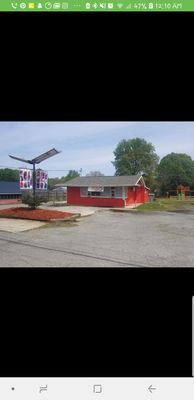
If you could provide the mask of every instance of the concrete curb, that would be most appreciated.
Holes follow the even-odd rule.
[[[28,221],[32,221],[45,222],[49,223],[50,222],[56,222],[63,221],[63,222],[76,219],[76,218],[80,218],[80,214],[75,214],[70,217],[66,217],[62,219],[49,219],[51,220],[45,219],[26,218],[11,216],[6,216],[0,215],[0,218],[5,219],[19,220]]]
[[[75,221],[76,219],[81,217],[81,215],[79,214],[74,214],[73,216],[64,218],[65,219],[51,219],[44,222],[62,222],[71,221]]]

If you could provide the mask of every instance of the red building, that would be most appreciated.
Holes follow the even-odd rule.
[[[138,204],[146,202],[149,200],[149,189],[145,185],[144,178],[140,175],[134,175],[132,176],[113,176],[109,177],[105,176],[94,176],[78,177],[71,180],[66,183],[67,189],[67,204],[72,205],[115,207],[124,207],[133,204]]]

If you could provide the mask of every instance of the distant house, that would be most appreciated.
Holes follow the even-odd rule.
[[[14,182],[10,181],[0,181],[0,199],[20,199],[21,197],[21,193],[19,185],[19,181]]]
[[[61,193],[65,193],[67,192],[67,188],[64,183],[62,184],[55,184],[52,189],[52,191],[55,191]]]
[[[149,190],[146,186],[142,175],[134,175],[132,176],[96,176],[78,177],[66,182],[67,190],[67,204],[91,206],[116,207],[124,207],[133,204],[140,204],[149,201]]]

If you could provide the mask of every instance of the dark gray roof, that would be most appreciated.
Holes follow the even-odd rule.
[[[19,183],[18,181],[14,182],[10,181],[0,181],[0,194],[21,194],[20,187],[19,188]]]
[[[131,176],[95,176],[77,177],[71,180],[66,182],[66,186],[69,187],[78,187],[101,186],[107,187],[126,186],[135,186],[140,178],[141,178],[141,175],[133,175]]]

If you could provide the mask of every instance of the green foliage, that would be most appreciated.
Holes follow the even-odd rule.
[[[53,189],[53,187],[57,184],[64,184],[65,187],[65,182],[67,182],[67,181],[76,177],[80,176],[80,175],[77,171],[73,170],[70,170],[67,175],[68,176],[63,176],[60,178],[57,177],[53,178],[49,178],[48,181],[48,190]]]
[[[56,184],[58,184],[62,183],[62,179],[60,179],[56,177],[57,178],[49,178],[48,181],[48,188],[49,190],[53,188]]]
[[[66,177],[62,177],[64,178],[64,182],[68,182],[67,181],[75,178],[80,176],[80,172],[79,174],[78,171],[74,170],[70,170],[67,175]]]
[[[145,174],[144,178],[147,186],[153,185],[154,181],[154,174],[159,158],[157,154],[155,153],[155,149],[153,145],[140,138],[133,138],[135,139],[121,140],[114,151],[115,161],[112,162],[115,167],[116,171],[115,175],[128,175]]]
[[[99,171],[91,171],[87,174],[85,175],[87,176],[104,176],[104,174]]]
[[[38,195],[35,195],[35,197],[31,194],[26,194],[22,196],[22,203],[27,204],[31,209],[35,209],[39,206],[44,202],[47,200],[43,199],[45,198]]]
[[[189,186],[192,188],[194,187],[194,162],[190,156],[186,154],[182,153],[171,153],[161,159],[160,163],[157,169],[157,179],[160,187],[161,193],[170,190],[175,190],[178,185]]]
[[[0,181],[19,181],[19,171],[17,170],[12,169],[8,168],[4,168],[6,169],[0,169]]]

